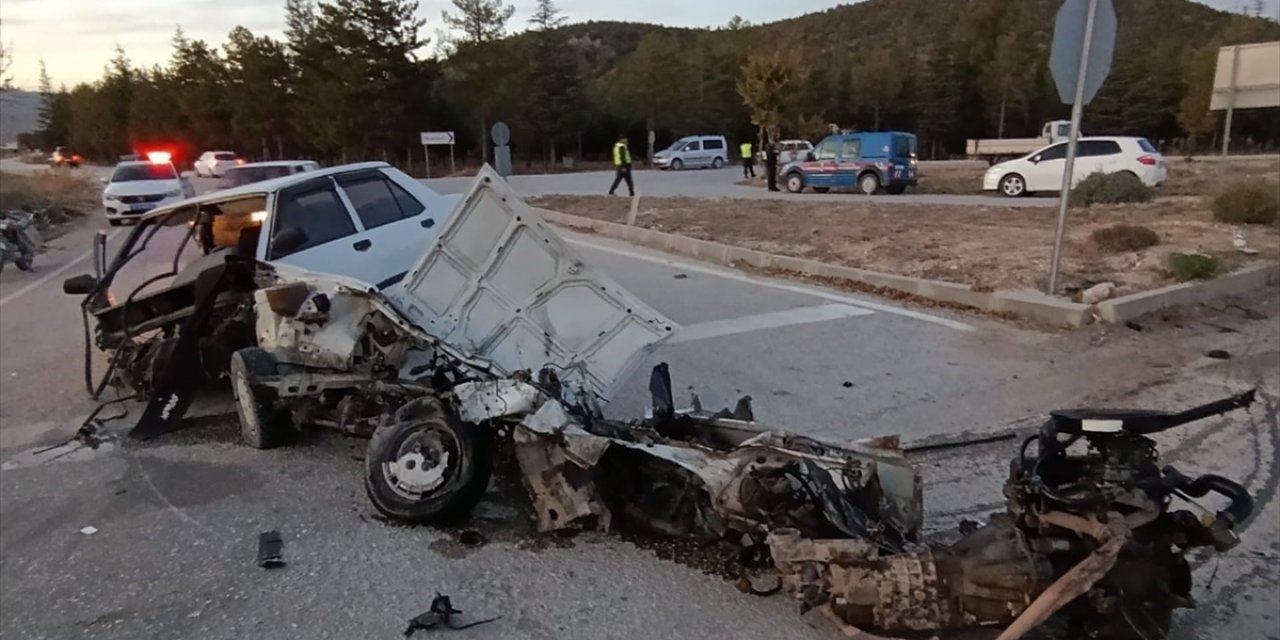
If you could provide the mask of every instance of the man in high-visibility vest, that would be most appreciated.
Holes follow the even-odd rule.
[[[634,187],[631,171],[632,158],[628,146],[625,132],[619,138],[613,148],[612,156],[616,174],[612,185],[609,191],[609,195],[614,195],[617,188],[621,182],[625,180],[629,191],[629,195],[635,196]]]
[[[752,150],[752,146],[750,142],[745,142],[740,145],[740,150],[743,167],[744,178],[755,178],[754,166],[755,162]]]

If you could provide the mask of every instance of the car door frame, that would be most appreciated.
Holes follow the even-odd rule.
[[[1023,176],[1027,192],[1048,192],[1061,190],[1063,174],[1065,170],[1065,149],[1066,141],[1046,146],[1026,158],[1029,165]],[[1064,150],[1064,156],[1057,158],[1036,161],[1032,159],[1043,155],[1049,150],[1062,146]],[[1061,163],[1054,165],[1047,164],[1053,162]]]
[[[290,185],[268,195],[267,210],[271,212],[268,232],[261,235],[259,239],[258,258],[265,262],[284,264],[318,272],[332,273],[368,282],[368,276],[359,269],[344,269],[340,271],[314,266],[318,264],[340,264],[361,265],[371,261],[360,259],[365,254],[356,250],[355,245],[365,239],[365,230],[353,206],[332,175],[324,175]],[[346,211],[354,230],[351,235],[326,242],[280,258],[270,259],[270,245],[278,231],[282,193],[321,181],[327,181],[334,190]],[[303,265],[293,258],[305,253]],[[323,260],[312,260],[321,255],[328,256]],[[316,252],[322,248],[326,251]]]
[[[837,157],[836,168],[833,174],[831,186],[841,188],[855,188],[859,176],[863,166],[862,159],[865,141],[859,136],[849,136],[841,139],[837,151]],[[853,158],[846,158],[845,153],[846,145],[852,142],[857,142],[858,151]]]
[[[814,160],[802,164],[806,182],[810,187],[829,188],[835,185],[835,175],[839,165],[840,152],[842,148],[843,138],[831,138],[832,142],[836,145],[834,158],[824,160],[817,157],[817,152],[826,140],[821,141],[813,150]]]
[[[366,227],[356,208],[336,176],[334,181],[342,197],[357,220],[364,238],[371,242],[374,253],[382,259],[378,261],[390,267],[379,272],[379,279],[371,283],[382,288],[400,280],[422,253],[424,248],[434,242],[438,235],[441,224],[449,212],[432,212],[435,203],[426,201],[394,174],[386,172],[385,167],[376,167],[337,175],[376,173],[383,179],[399,187],[422,206],[422,210],[415,215],[406,217],[371,228]]]

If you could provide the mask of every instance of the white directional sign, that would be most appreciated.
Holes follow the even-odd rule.
[[[442,131],[440,132],[420,132],[421,144],[425,146],[428,145],[451,145],[455,144],[455,133],[452,131]]]

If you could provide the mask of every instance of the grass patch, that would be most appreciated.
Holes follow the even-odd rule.
[[[1274,224],[1280,216],[1280,185],[1268,181],[1256,180],[1238,180],[1224,186],[1213,199],[1212,207],[1215,219],[1232,224]]]
[[[1224,271],[1225,267],[1221,260],[1214,256],[1198,254],[1171,253],[1168,259],[1169,270],[1174,279],[1180,282],[1211,279]]]
[[[1089,175],[1071,190],[1071,202],[1072,206],[1087,207],[1094,204],[1140,203],[1151,201],[1155,191],[1146,185],[1135,175],[1129,172],[1111,173],[1106,174],[1098,172]]]
[[[1092,240],[1103,249],[1110,252],[1138,251],[1159,244],[1159,235],[1153,230],[1145,226],[1118,224],[1109,227],[1105,227],[1094,230],[1091,234]]]
[[[99,188],[87,179],[64,170],[41,172],[29,175],[23,175],[6,173],[0,174],[0,211],[21,210],[35,213],[37,225],[42,233],[47,235],[92,210],[96,204]]]

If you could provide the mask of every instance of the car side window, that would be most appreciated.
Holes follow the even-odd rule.
[[[724,148],[724,143],[720,140],[716,139],[714,140],[709,140],[705,141],[704,146],[706,150],[718,150]]]
[[[1067,145],[1065,143],[1061,143],[1043,150],[1038,156],[1039,161],[1044,162],[1042,161],[1061,159],[1065,158]]]
[[[831,160],[835,159],[837,150],[837,141],[833,140],[822,142],[817,148],[814,154],[816,160]]]
[[[846,160],[857,159],[861,156],[860,155],[861,140],[857,139],[849,139],[842,142],[841,157]]]
[[[686,144],[684,148],[685,151],[697,151],[701,150],[701,143],[698,141],[693,141]]]
[[[1117,142],[1104,140],[1102,141],[1084,141],[1080,142],[1079,155],[1083,157],[1090,156],[1105,156],[1119,154],[1121,150]]]
[[[407,213],[402,210],[400,200],[392,189],[393,185],[381,172],[373,171],[340,176],[336,179],[355,209],[365,229],[373,229],[417,214],[421,209]]]
[[[283,230],[292,227],[300,229],[306,236],[305,243],[288,251],[278,251],[273,245],[269,253],[270,259],[277,259],[354,234],[356,230],[346,207],[340,198],[331,180],[325,178],[281,192],[273,233],[278,234]]]

